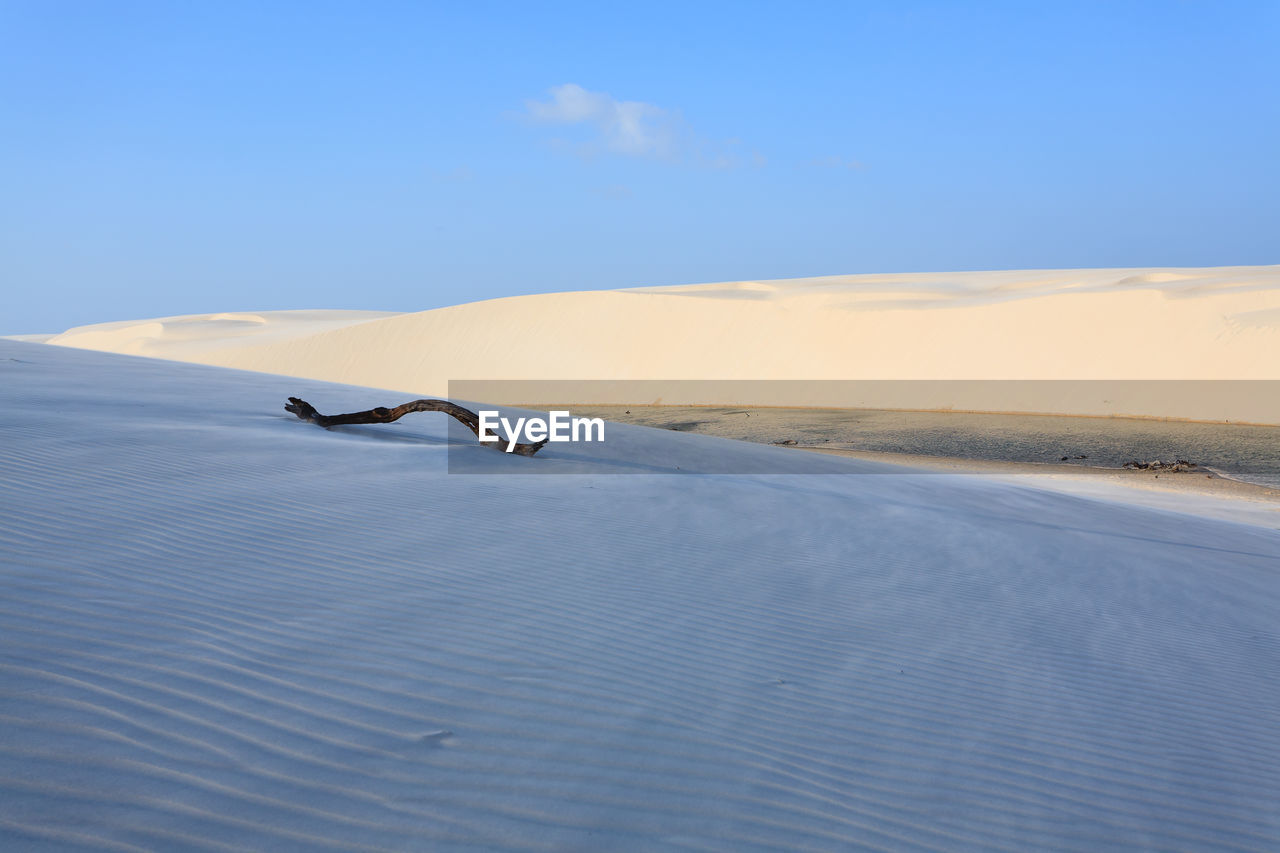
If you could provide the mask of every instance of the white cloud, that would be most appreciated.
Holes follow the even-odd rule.
[[[679,154],[680,121],[675,114],[649,103],[634,101],[619,101],[605,93],[589,91],[576,84],[569,83],[551,88],[549,101],[528,100],[525,104],[528,115],[536,121],[549,124],[588,125],[597,135],[581,152],[591,155],[598,146],[612,152],[630,156],[667,158]]]
[[[586,157],[606,152],[627,156],[682,162],[709,169],[734,169],[746,166],[762,168],[767,161],[760,152],[746,147],[740,139],[712,140],[694,133],[683,120],[678,112],[640,101],[619,101],[607,93],[590,91],[576,84],[570,83],[550,88],[548,100],[526,100],[524,117],[542,124],[579,127],[587,135],[574,141],[557,137],[547,141],[552,147]]]

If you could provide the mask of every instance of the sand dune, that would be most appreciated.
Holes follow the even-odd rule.
[[[1167,849],[1273,850],[1280,846],[1280,644],[1280,531],[967,477],[902,474],[875,464],[638,427],[612,426],[606,445],[549,448],[532,460],[450,443],[441,417],[422,416],[386,427],[312,428],[280,410],[286,393],[300,393],[328,408],[355,408],[382,391],[0,340],[0,809],[2,849],[1040,850]],[[546,470],[550,477],[446,474],[449,452],[494,475]],[[762,460],[797,474],[690,474],[689,470],[744,470]]]
[[[309,337],[327,331],[394,316],[392,312],[317,310],[249,312],[190,315],[134,321],[119,321],[79,327],[52,337],[44,342],[79,348],[176,360],[215,364],[238,350]]]
[[[1220,380],[1280,380],[1280,266],[1190,269],[1021,271],[851,276],[523,296],[402,315],[331,312],[265,312],[249,323],[233,314],[74,328],[49,342],[388,388],[414,395],[445,395],[449,379],[753,380],[751,384],[682,392],[667,388],[667,403],[847,406],[1138,415],[1280,424],[1280,396]],[[1213,380],[1201,387],[1134,383],[1121,399],[1088,383],[1050,387],[1043,380]],[[761,381],[762,380],[920,380],[924,384],[878,383],[854,388]],[[591,399],[563,399],[575,403],[654,402],[650,399],[601,398],[596,388]],[[941,380],[1030,380],[1022,383],[934,384]]]

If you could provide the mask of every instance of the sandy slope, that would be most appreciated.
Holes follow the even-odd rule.
[[[444,395],[450,379],[981,380],[1280,380],[1280,266],[1188,269],[1023,271],[850,276],[515,297],[397,316],[328,314],[322,328],[311,311],[300,323],[291,311],[254,315],[255,334],[194,346],[189,338],[202,322],[228,325],[227,317],[169,319],[77,328],[51,339],[56,344],[149,355],[396,389],[405,393]],[[1217,382],[1190,391],[1173,383],[1130,389],[1123,401],[1089,387],[977,383],[971,387],[894,384],[848,391],[832,385],[810,388],[764,382],[750,388],[698,389],[689,400],[668,388],[664,402],[934,408],[1144,415],[1280,423],[1280,395]],[[647,402],[652,400],[592,398],[564,402]]]
[[[283,396],[300,392],[324,408],[359,407],[371,390],[0,341],[0,848],[105,849],[933,849],[1276,849],[1280,844],[1280,694],[1280,531],[959,476],[899,474],[871,463],[634,427],[612,427],[608,442],[522,459],[466,444],[456,452],[489,477],[445,473],[447,438],[439,418],[325,432],[284,415]],[[671,472],[677,464],[732,471],[763,461],[831,474],[715,475]]]

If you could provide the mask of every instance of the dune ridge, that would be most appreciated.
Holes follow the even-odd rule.
[[[1280,424],[1280,396],[1222,389],[1220,394],[1187,393],[1154,385],[1132,402],[1116,403],[1104,394],[1066,395],[1050,387],[1031,398],[1002,389],[990,380],[1178,380],[1280,380],[1280,266],[1208,268],[1014,271],[842,276],[520,296],[407,314],[295,317],[299,312],[263,312],[266,323],[253,333],[194,344],[168,320],[70,330],[49,340],[54,344],[137,354],[386,388],[413,395],[446,395],[449,380],[755,380],[759,386],[744,398],[741,388],[701,392],[699,399],[666,399],[673,404],[848,406],[1164,417]],[[801,399],[773,380],[975,380],[987,386],[980,394],[894,391],[887,382],[874,394],[829,389]],[[209,316],[181,318],[189,329],[229,323]],[[653,401],[593,398],[561,402],[590,403]]]

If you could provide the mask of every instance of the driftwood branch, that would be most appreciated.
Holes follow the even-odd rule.
[[[447,401],[435,399],[420,399],[391,408],[379,407],[361,412],[333,415],[321,415],[312,405],[296,397],[290,397],[284,408],[302,420],[327,428],[334,426],[352,424],[391,423],[410,413],[443,411],[466,426],[479,438],[481,434],[478,415],[467,409]],[[510,452],[524,456],[532,456],[547,443],[546,439],[532,444],[514,443],[497,435],[497,442],[488,442],[502,451],[508,451],[508,446],[512,444]]]

